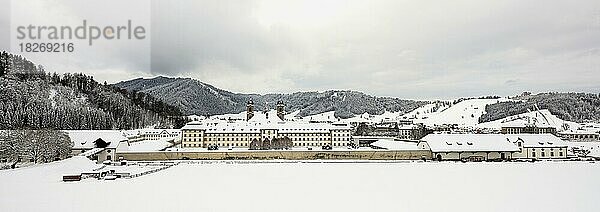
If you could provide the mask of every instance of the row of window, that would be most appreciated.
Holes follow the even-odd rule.
[[[542,150],[541,152],[540,150],[540,157],[546,157],[546,152]],[[535,150],[535,148],[533,152],[532,150],[532,157],[535,157],[533,158],[538,157],[535,155],[537,155]],[[554,151],[551,151],[550,153],[550,157],[554,157],[555,155]],[[561,157],[563,156],[563,152],[561,151],[559,151],[559,156]]]
[[[316,129],[312,128],[314,129],[279,129],[277,130],[286,131],[328,131],[328,129]],[[235,131],[237,130],[234,128],[229,129],[225,128],[219,129],[211,128],[210,128],[205,131],[215,131],[219,130],[224,131]],[[248,131],[258,131],[263,129],[257,129],[252,128],[247,130]],[[244,128],[240,128],[238,131],[244,131]],[[191,130],[191,132],[199,132],[197,131]],[[278,131],[276,130],[269,130],[272,131]]]
[[[211,138],[204,138],[204,141],[250,141],[254,139],[260,139],[260,137],[248,138],[239,138],[235,137],[237,138],[215,138],[217,139]],[[321,137],[317,138],[289,138],[293,141],[327,141],[330,139],[328,138]],[[195,142],[202,141],[202,139],[198,138],[184,138],[183,141],[186,142]],[[333,138],[333,141],[348,141],[351,139],[347,138]]]
[[[241,133],[221,134],[210,134],[208,133],[204,135],[207,137],[227,137],[225,136],[232,137],[239,137],[250,136],[254,135],[256,136],[260,134],[256,133],[247,133],[245,134]],[[295,136],[330,136],[330,134],[328,133],[282,133],[279,135],[292,137]],[[198,137],[202,135],[203,134],[189,134],[187,133],[182,136],[184,137]],[[333,134],[334,137],[341,137],[345,136],[348,137],[351,135],[349,134]],[[266,134],[270,134],[272,133],[268,133]]]
[[[582,139],[586,139],[590,138],[597,139],[599,138],[599,135],[591,134],[566,134],[568,135],[563,135],[563,137],[569,138]]]
[[[216,145],[220,146],[221,147],[248,147],[248,144],[246,143],[217,143]],[[323,146],[327,144],[325,143],[294,143],[294,146],[308,147],[309,146]],[[202,147],[202,145],[200,144],[195,143],[191,144],[183,144],[183,147]],[[333,146],[337,147],[342,146],[347,146],[347,143],[333,143]]]
[[[269,130],[266,131],[272,131],[272,132],[280,130],[283,131],[295,131],[299,132],[308,131],[328,131],[328,129],[318,129],[312,128],[314,129],[287,129]],[[225,129],[227,128],[220,129],[210,128],[204,131],[215,131],[220,130],[225,131],[229,130],[232,131],[236,131],[236,129]],[[184,130],[185,132],[198,133],[199,133],[203,130]],[[334,132],[349,132],[352,130],[331,130]],[[259,129],[249,129],[246,131],[259,131]],[[239,131],[243,132],[244,130],[244,128],[240,128]]]
[[[180,134],[143,134],[143,136],[148,137],[175,137],[179,135]]]
[[[333,138],[333,141],[348,141],[351,139],[349,138]]]

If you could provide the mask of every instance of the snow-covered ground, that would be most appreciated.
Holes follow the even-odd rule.
[[[309,122],[311,121],[314,122],[335,122],[338,120],[334,115],[335,111],[328,111],[330,112],[326,112],[309,116],[304,117],[300,120],[304,121]]]
[[[155,173],[132,179],[118,179],[114,181],[102,181],[87,179],[81,182],[60,183],[60,176],[65,173],[98,165],[79,159],[70,159],[61,162],[21,169],[0,171],[0,211],[222,211],[468,211],[598,211],[600,191],[600,163],[576,162],[496,163],[456,163],[452,162],[434,163],[410,162],[384,163],[276,163],[250,163],[214,162],[206,164],[183,164]]]
[[[450,106],[439,104],[441,103],[432,103],[425,105],[418,108],[410,112],[403,115],[402,116],[403,119],[426,119],[428,118],[436,115],[448,108]]]
[[[162,150],[168,147],[173,146],[174,138],[162,138],[158,140],[145,140],[133,143],[130,144],[127,151],[134,152],[155,151]]]
[[[374,141],[371,145],[387,149],[388,150],[420,150],[417,146],[417,142],[395,141],[397,140],[389,139],[380,139],[375,142]]]
[[[485,113],[485,106],[491,104],[500,102],[511,101],[505,98],[501,98],[499,99],[477,99],[465,100],[458,103],[448,108],[442,108],[439,110],[428,115],[419,117],[413,121],[419,123],[423,123],[429,126],[447,124],[456,124],[463,127],[472,127],[478,124],[479,117]],[[428,108],[421,108],[420,110],[425,110]],[[427,105],[424,107],[432,107]]]
[[[600,142],[567,142],[570,148],[577,148],[581,150],[588,150],[590,151],[588,155],[587,156],[593,157],[600,158]]]
[[[472,99],[463,101],[451,106],[445,105],[439,102],[425,105],[405,114],[402,112],[393,112],[385,111],[380,115],[373,115],[366,113],[347,119],[339,119],[334,116],[335,111],[330,111],[300,118],[295,117],[299,111],[295,111],[285,116],[287,120],[310,122],[310,121],[317,122],[366,122],[377,123],[391,121],[396,121],[402,119],[412,119],[417,123],[423,123],[429,126],[447,124],[457,124],[466,127],[473,127],[478,124],[478,120],[481,115],[485,113],[485,106],[489,104],[493,104],[498,102],[511,101],[511,100],[504,98],[498,99]],[[213,120],[223,120],[234,119],[243,120],[246,116],[246,112],[242,112],[237,114],[232,114],[216,115],[209,118]],[[269,112],[276,116],[274,109]]]
[[[422,123],[429,126],[448,124],[456,124],[463,127],[473,127],[478,124],[479,117],[485,113],[485,106],[487,105],[511,100],[504,98],[498,99],[475,99],[465,100],[453,105],[444,104],[441,102],[432,103],[419,107],[414,110],[404,114],[401,112],[385,112],[381,115],[374,115],[364,114],[349,119],[345,119],[341,121],[353,121],[355,122],[360,121],[376,123],[379,123],[383,121],[394,121],[406,119],[412,120],[416,123]]]
[[[214,115],[209,117],[210,120],[228,120],[232,119],[235,120],[245,120],[247,115],[245,110],[244,112],[242,112],[234,114],[230,114]]]
[[[576,129],[582,126],[577,123],[563,120],[552,114],[551,114],[549,110],[543,109],[545,110],[534,111],[516,115],[508,117],[494,121],[481,123],[476,126],[482,128],[499,129],[503,126],[516,126],[528,124],[534,124],[537,126],[548,126],[555,127],[559,131],[563,131],[563,125],[568,125],[570,129]]]
[[[600,123],[583,123],[579,129],[575,129],[573,130],[578,130],[589,133],[600,133]]]
[[[246,120],[246,111],[242,111],[242,112],[236,113],[217,115],[211,116],[207,119],[212,120]],[[303,120],[300,118],[296,117],[300,111],[298,110],[287,114],[286,113],[284,119],[294,121]],[[270,117],[276,117],[277,115],[277,111],[272,109],[268,111]],[[254,115],[259,115],[263,112],[261,111],[254,111]],[[202,119],[197,119],[200,120],[204,120]]]

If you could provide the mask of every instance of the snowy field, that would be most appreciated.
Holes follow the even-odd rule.
[[[82,158],[74,158],[66,161],[15,170],[0,171],[0,211],[248,211],[554,211],[600,211],[600,163],[576,162],[498,163],[456,163],[452,162],[434,163],[411,162],[379,163],[307,163],[250,163],[214,162],[206,164],[183,164],[152,174],[132,179],[118,179],[114,181],[100,181],[93,179],[68,183],[60,182],[60,174],[99,166]]]

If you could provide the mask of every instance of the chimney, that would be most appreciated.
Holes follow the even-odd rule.
[[[277,112],[277,116],[282,120],[284,120],[284,105],[282,101],[278,101],[276,108]]]
[[[247,103],[247,119],[246,119],[247,121],[251,119],[254,115],[254,104],[252,100],[250,99]]]

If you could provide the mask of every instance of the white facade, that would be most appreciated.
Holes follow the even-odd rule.
[[[567,158],[568,143],[551,134],[432,134],[424,137],[418,145],[419,149],[431,149],[434,159],[443,160],[466,160],[470,158],[479,158],[484,160],[507,159],[505,160],[516,159],[563,159]]]
[[[403,139],[417,140],[421,138],[423,136],[424,132],[424,126],[416,124],[409,124],[407,125],[400,125],[398,131],[398,138]]]
[[[127,150],[129,143],[128,139],[124,136],[122,132],[114,130],[69,130],[71,131],[66,131],[74,145],[72,149],[71,155],[77,155],[88,152],[93,152],[93,154],[86,154],[87,157],[98,160],[99,163],[105,160],[116,160],[115,155],[116,151],[120,151]],[[95,141],[100,139],[109,144],[103,148],[97,148]]]
[[[519,152],[514,153],[513,156],[514,158],[527,159],[563,159],[567,158],[567,154],[568,144],[564,141],[557,137],[551,134],[519,134],[517,135],[507,135],[508,139],[514,143],[519,149]]]
[[[248,148],[253,140],[281,138],[289,138],[293,143],[294,147],[321,147],[327,145],[334,147],[339,147],[348,146],[351,141],[351,129],[349,125],[345,124],[310,123],[288,122],[279,121],[274,123],[268,122],[249,122],[243,121],[230,123],[224,122],[191,122],[182,128],[182,147],[187,148],[202,147],[206,147],[210,145],[215,145],[219,147],[233,147]]]
[[[592,141],[599,141],[600,139],[600,134],[598,133],[588,131],[578,130],[571,130],[567,131],[563,131],[558,133],[561,138],[574,141],[583,141],[587,142]]]
[[[158,140],[166,138],[174,138],[177,143],[181,137],[181,130],[177,129],[139,129],[141,130],[136,130],[126,131],[125,133],[129,142],[133,143],[146,140]]]
[[[419,142],[418,147],[425,150],[430,148],[433,158],[437,160],[510,160],[512,157],[512,153],[519,151],[516,145],[515,145],[499,134],[431,134],[426,136]]]

